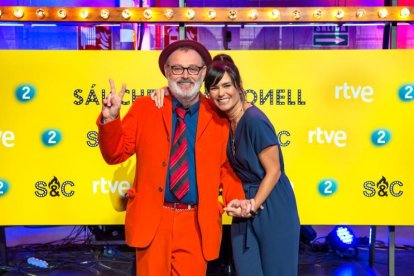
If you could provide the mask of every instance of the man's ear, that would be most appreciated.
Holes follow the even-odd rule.
[[[168,76],[168,69],[167,71],[168,67],[165,63],[164,65],[164,74],[167,78]]]
[[[202,80],[204,81],[206,75],[207,67],[205,67],[202,71]]]

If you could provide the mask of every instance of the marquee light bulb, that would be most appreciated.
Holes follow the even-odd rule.
[[[299,20],[301,17],[301,12],[298,10],[294,10],[292,14],[292,15],[295,20]]]
[[[131,11],[128,9],[124,9],[122,12],[122,17],[125,19],[130,19],[131,15]]]
[[[356,16],[357,18],[361,18],[365,16],[366,15],[366,11],[363,9],[358,9],[356,12]]]
[[[13,13],[16,18],[22,18],[24,16],[24,12],[23,9],[19,8],[18,8],[16,9],[15,9]]]
[[[384,8],[382,8],[378,10],[378,16],[381,18],[386,18],[388,15],[388,10]]]
[[[276,19],[280,17],[280,11],[277,9],[273,9],[271,12],[271,17],[274,19]]]
[[[0,10],[0,18],[2,15],[2,10]]]
[[[410,16],[410,10],[407,8],[403,8],[402,10],[401,8],[400,15],[401,17],[406,18]]]
[[[152,10],[150,9],[145,9],[143,14],[144,16],[144,18],[149,19],[151,19],[153,15]]]
[[[82,9],[80,12],[80,17],[84,19],[86,19],[89,15],[89,11],[85,9]]]
[[[164,14],[164,15],[169,19],[173,18],[174,14],[173,10],[171,9],[167,9]]]
[[[209,19],[215,19],[217,14],[215,10],[211,9],[209,10],[208,11],[208,15],[207,15]]]
[[[229,19],[234,20],[237,18],[237,11],[233,9],[231,10],[230,10],[228,15]]]
[[[340,9],[338,9],[335,13],[335,17],[338,19],[343,19],[345,14],[344,10]]]
[[[105,20],[109,18],[110,14],[109,10],[107,9],[102,9],[100,12],[100,14],[101,18],[105,19]]]
[[[39,18],[44,18],[46,14],[45,10],[40,8],[36,10],[36,16]]]
[[[67,17],[67,13],[65,9],[59,9],[57,13],[59,18],[64,19]]]
[[[256,9],[252,9],[249,13],[249,17],[254,20],[256,20],[258,17],[258,11]]]
[[[188,9],[186,12],[186,17],[189,19],[193,19],[195,16],[195,11],[192,9]]]
[[[317,19],[320,19],[322,16],[322,10],[320,9],[316,9],[313,13],[313,17]]]

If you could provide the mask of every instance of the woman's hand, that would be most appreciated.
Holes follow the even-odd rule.
[[[157,89],[152,93],[150,94],[151,98],[155,103],[155,105],[159,108],[161,108],[163,105],[163,101],[165,96],[168,96],[169,92],[168,87],[163,87],[158,89]]]
[[[226,207],[224,207],[224,209],[227,213],[229,216],[236,217],[241,217],[241,209],[240,204],[238,199],[232,199],[234,200],[230,201]]]
[[[243,200],[235,199],[231,201],[230,201],[226,207],[223,209],[227,212],[229,216],[236,217],[249,218],[252,216],[251,211],[252,209],[251,200]]]

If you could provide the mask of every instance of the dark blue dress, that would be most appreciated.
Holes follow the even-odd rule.
[[[290,182],[285,173],[283,159],[277,136],[272,124],[263,112],[253,105],[245,111],[237,126],[233,144],[231,135],[228,143],[227,154],[231,164],[243,183],[246,198],[254,198],[265,172],[259,160],[258,155],[262,150],[270,146],[277,145],[279,149],[279,157],[281,169],[280,179],[264,203],[264,207],[255,218],[246,219],[234,217],[231,230],[233,254],[237,275],[256,276],[264,275],[269,276],[277,275],[284,276],[293,276],[297,274],[300,226],[295,197]]]

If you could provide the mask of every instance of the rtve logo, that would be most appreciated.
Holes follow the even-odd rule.
[[[12,131],[8,130],[4,131],[0,130],[0,144],[6,147],[10,148],[15,146],[15,135]]]
[[[124,197],[127,191],[127,190],[131,188],[131,184],[127,181],[123,180],[123,181],[114,180],[116,181],[107,180],[103,177],[102,176],[100,180],[94,180],[93,183],[93,193],[95,194],[99,193],[106,194],[112,193],[111,194],[117,193],[121,196]]]
[[[338,99],[342,98],[347,100],[354,99],[360,99],[365,102],[367,103],[371,103],[375,100],[372,98],[374,94],[374,89],[370,86],[366,86],[358,85],[354,86],[352,85],[348,85],[345,81],[344,84],[340,86],[336,86],[335,89],[335,98]]]
[[[318,126],[316,130],[310,130],[308,133],[308,142],[311,144],[315,142],[315,143],[322,144],[334,144],[338,147],[344,147],[346,146],[347,136],[346,132],[342,130],[325,130],[319,127]]]

